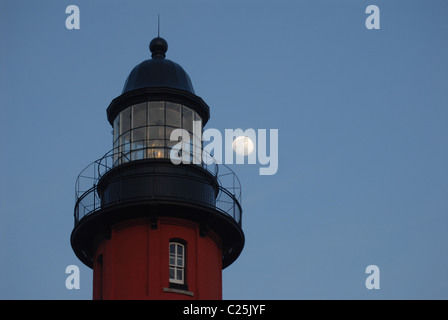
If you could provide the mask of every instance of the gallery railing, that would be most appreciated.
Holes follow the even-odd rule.
[[[75,190],[75,196],[76,200],[74,216],[76,226],[82,218],[95,213],[101,209],[105,208],[98,192],[98,182],[104,175],[112,169],[127,163],[138,163],[138,160],[147,159],[159,159],[168,158],[173,148],[163,147],[147,147],[133,148],[130,144],[120,146],[111,150],[101,158],[93,162],[84,169],[79,175],[76,181]],[[183,159],[192,163],[195,155],[197,164],[177,164],[180,165],[195,165],[205,170],[217,180],[219,188],[215,203],[211,205],[210,203],[201,203],[202,205],[210,207],[232,218],[241,228],[242,220],[241,197],[241,187],[239,179],[236,175],[230,168],[223,164],[218,164],[211,155],[201,151],[200,160],[197,155],[183,153]],[[184,197],[179,198],[156,194],[153,198],[161,200],[180,201],[180,202],[192,200]],[[105,206],[109,206],[115,203],[109,203]],[[188,175],[184,177],[188,180]],[[148,165],[147,161],[144,166]]]

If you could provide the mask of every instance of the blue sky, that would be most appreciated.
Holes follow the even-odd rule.
[[[195,91],[211,108],[211,119],[205,128],[279,129],[279,170],[274,176],[258,175],[259,165],[232,165],[243,186],[243,225],[247,243],[240,258],[223,272],[223,299],[448,299],[448,293],[448,102],[448,30],[446,1],[387,0],[215,1],[20,1],[0,0],[0,299],[91,299],[91,270],[79,263],[70,246],[69,239],[73,226],[74,184],[79,171],[112,148],[112,135],[105,111],[111,100],[120,95],[125,79],[134,66],[150,57],[147,44],[157,35],[157,15],[161,14],[161,34],[169,43],[167,58],[180,64],[191,77]],[[81,290],[67,290],[65,268],[73,263],[81,268]],[[373,264],[380,268],[381,289],[367,291],[365,268]],[[372,3],[380,8],[380,30],[367,30],[365,8]],[[80,7],[80,30],[67,30],[65,8],[72,4]]]

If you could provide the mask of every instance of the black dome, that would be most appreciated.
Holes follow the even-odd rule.
[[[188,75],[180,65],[172,61],[164,58],[168,47],[167,42],[162,38],[154,38],[150,44],[150,49],[152,53],[152,59],[146,60],[136,66],[129,75],[126,81],[123,89],[123,93],[147,87],[168,87],[187,91],[193,94],[195,94],[191,81]]]

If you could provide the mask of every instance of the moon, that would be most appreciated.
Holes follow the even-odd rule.
[[[249,137],[245,136],[239,136],[233,141],[232,146],[233,149],[237,154],[245,156],[250,155],[253,151],[254,149],[254,145],[252,141]]]

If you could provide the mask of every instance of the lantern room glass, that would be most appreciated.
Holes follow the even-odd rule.
[[[190,145],[193,140],[193,121],[200,121],[200,127],[202,132],[202,120],[198,114],[192,109],[180,104],[162,101],[151,101],[132,105],[120,112],[113,122],[114,165],[118,165],[130,161],[145,159],[169,158],[171,148],[179,142],[177,141],[170,141],[171,132],[176,129],[182,128],[188,131],[190,135]]]

